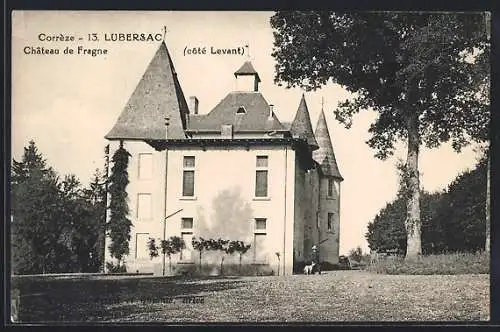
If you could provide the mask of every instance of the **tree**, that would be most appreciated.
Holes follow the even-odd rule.
[[[348,128],[352,123],[352,116],[362,110],[372,110],[378,112],[378,118],[368,131],[373,135],[367,143],[376,151],[375,157],[384,159],[393,154],[395,141],[404,140],[408,147],[406,164],[409,182],[409,190],[406,202],[405,230],[407,235],[407,259],[421,255],[420,189],[418,166],[419,149],[422,144],[429,148],[437,147],[444,142],[450,142],[457,152],[472,140],[484,141],[487,135],[489,98],[483,98],[489,89],[489,71],[485,69],[489,61],[489,43],[485,15],[480,13],[354,13],[308,12],[278,12],[271,19],[275,41],[272,55],[277,60],[275,81],[288,87],[299,86],[309,91],[317,89],[331,81],[340,85],[354,94],[354,98],[341,103],[335,111],[336,118]]]
[[[58,219],[64,220],[64,224],[61,224],[61,230],[62,234],[61,241],[62,246],[58,251],[63,252],[67,252],[67,261],[72,263],[67,267],[65,272],[89,272],[92,246],[90,243],[93,242],[90,238],[95,238],[97,235],[97,230],[92,228],[91,225],[93,223],[92,208],[90,201],[84,196],[84,192],[79,181],[75,175],[66,175],[60,184],[59,199],[59,212]]]
[[[193,235],[192,240],[192,245],[194,250],[198,251],[199,255],[199,267],[201,273],[202,265],[202,252],[210,250],[210,240],[207,240],[201,237],[197,240]]]
[[[46,165],[46,161],[36,147],[35,143],[31,140],[20,162],[14,160],[12,170],[12,215],[15,222],[12,224],[13,256],[14,273],[76,272],[97,272],[100,262],[98,258],[97,244],[100,231],[99,225],[103,220],[103,213],[105,209],[103,185],[99,181],[99,172],[94,173],[95,178],[89,189],[82,188],[81,183],[75,175],[65,175],[61,181],[54,170]]]
[[[47,166],[46,161],[36,146],[34,140],[30,140],[28,146],[29,147],[24,147],[24,153],[20,162],[13,160],[12,168],[11,181],[12,186],[15,186],[24,183],[32,177],[37,176],[41,178],[54,179],[56,175],[55,171],[50,167]]]
[[[229,245],[233,248],[235,252],[238,252],[239,256],[239,270],[241,274],[242,256],[251,248],[251,244],[246,244],[242,241],[231,241]]]
[[[485,241],[485,223],[486,219],[485,214],[486,189],[487,169],[487,157],[481,159],[476,168],[459,175],[448,187],[447,194],[444,196],[439,208],[436,212],[436,219],[440,221],[446,233],[446,249],[449,251],[463,251],[472,252],[484,249]]]
[[[82,195],[90,209],[90,215],[87,222],[80,226],[86,237],[86,249],[88,252],[88,263],[84,269],[85,272],[97,272],[104,266],[104,245],[106,214],[106,192],[105,183],[106,179],[105,175],[101,175],[100,169],[96,169],[92,177],[92,181],[88,188],[83,189]]]
[[[120,145],[114,154],[112,159],[113,165],[111,170],[111,174],[109,178],[109,192],[110,196],[109,211],[110,215],[109,222],[107,226],[111,243],[109,249],[112,257],[116,258],[118,262],[118,266],[123,263],[122,261],[125,255],[129,253],[130,232],[132,223],[128,217],[129,209],[127,199],[127,193],[126,188],[129,182],[127,169],[130,155],[123,146],[123,142],[120,142]]]
[[[457,176],[447,189],[442,191],[433,193],[421,192],[422,202],[421,218],[422,222],[422,248],[423,254],[437,254],[445,252],[474,252],[483,248],[485,235],[484,218],[485,212],[484,205],[486,186],[487,158],[483,157],[475,168]],[[404,205],[404,196],[400,194],[391,202],[385,206],[368,226],[366,237],[371,250],[384,251],[396,249],[402,252],[406,252],[406,235],[404,231],[405,210]]]
[[[109,145],[105,147],[105,161],[104,166],[105,172],[102,172],[97,168],[91,178],[88,188],[84,188],[81,195],[85,200],[90,211],[90,215],[84,223],[79,222],[79,232],[85,236],[85,251],[87,251],[87,262],[82,266],[83,272],[95,272],[104,271],[106,226],[107,200],[107,187],[108,175],[107,177]]]
[[[404,196],[398,195],[396,199],[386,205],[368,225],[368,231],[365,235],[371,250],[384,252],[390,250],[396,250],[401,253],[405,253],[407,249],[407,245],[405,227],[405,219],[406,213]],[[423,254],[434,254],[441,253],[448,250],[448,240],[451,235],[448,223],[443,222],[442,217],[439,211],[445,208],[448,203],[445,199],[446,193],[442,192],[429,193],[421,190],[421,210],[422,232],[422,250]],[[459,231],[458,236],[469,237],[463,231]],[[450,220],[450,224],[454,222],[454,220]]]
[[[366,237],[371,251],[385,251],[395,249],[400,249],[406,251],[406,233],[404,228],[405,208],[403,199],[399,198],[392,202],[387,204],[375,217],[373,221],[368,224],[368,230]]]
[[[61,256],[67,253],[61,246],[62,224],[64,220],[59,219],[59,181],[57,175],[53,169],[47,166],[46,161],[32,140],[25,149],[21,161],[13,160],[11,181],[11,211],[12,221],[11,226],[12,238],[12,264],[13,272],[17,274],[35,273],[58,272]]]
[[[228,254],[232,254],[235,250],[234,246],[231,246],[229,240],[224,240],[220,238],[218,240],[214,240],[212,239],[208,240],[210,250],[216,250],[221,252],[220,274],[223,275],[223,265],[225,257]]]
[[[359,263],[362,259],[363,258],[363,254],[362,250],[360,246],[358,246],[354,249],[351,249],[349,252],[348,257],[352,260]]]
[[[106,236],[108,231],[107,228],[108,209],[109,179],[109,160],[110,146],[111,145],[107,144],[104,149],[104,168],[105,172],[103,173],[104,195],[104,212],[103,229],[100,234],[99,245],[99,255],[101,263],[101,272],[105,272],[105,266],[104,262],[105,260],[106,244],[105,246],[106,240]]]
[[[184,240],[177,236],[172,236],[166,240],[161,240],[158,247],[154,238],[150,238],[148,242],[149,253],[151,258],[158,256],[158,250],[161,249],[163,255],[168,256],[169,262],[169,267],[170,275],[172,272],[171,255],[178,253],[185,248]],[[164,275],[164,270],[163,273]]]

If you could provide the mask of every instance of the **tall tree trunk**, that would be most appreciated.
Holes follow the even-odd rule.
[[[405,224],[407,235],[407,246],[406,259],[417,258],[421,253],[421,231],[420,208],[420,196],[419,175],[418,164],[419,148],[418,113],[416,112],[410,115],[407,123],[408,135],[407,174],[407,216]]]
[[[487,184],[486,193],[486,209],[485,213],[486,217],[485,241],[485,251],[489,253],[490,249],[490,149],[488,146],[487,155],[488,156],[487,163],[487,181],[486,186]]]
[[[168,255],[169,261],[169,272],[171,276],[172,274],[172,269],[171,260],[171,256],[170,254]]]

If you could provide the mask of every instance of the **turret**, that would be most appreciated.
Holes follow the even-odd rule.
[[[331,141],[331,139],[327,125],[325,115],[323,110],[322,110],[319,117],[316,128],[315,133],[315,138],[318,143],[319,149],[313,152],[313,158],[320,166],[322,174],[326,177],[331,177],[339,182],[344,181],[339,171]]]
[[[319,203],[318,217],[321,221],[319,231],[321,238],[325,240],[321,245],[321,259],[327,262],[334,264],[338,264],[339,254],[340,214],[340,184],[343,180],[338,168],[324,112],[322,109],[318,120],[315,132],[316,141],[318,142],[319,148],[313,152],[313,158],[318,165]]]
[[[105,138],[112,140],[142,139],[146,140],[177,139],[185,138],[184,130],[189,112],[188,107],[166,44],[162,42],[115,124]],[[168,134],[166,123],[168,118]]]
[[[247,92],[251,91],[256,92],[258,91],[258,85],[261,81],[259,76],[257,72],[250,61],[246,61],[234,74],[236,78],[236,91],[242,91]]]
[[[318,143],[316,140],[313,132],[308,109],[306,103],[304,94],[303,94],[297,111],[294,119],[290,127],[290,131],[293,137],[301,138],[306,139],[308,145],[311,152],[312,151],[318,149]]]

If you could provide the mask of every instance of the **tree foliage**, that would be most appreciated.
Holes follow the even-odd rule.
[[[361,247],[359,246],[358,245],[355,249],[351,249],[349,252],[348,257],[352,260],[359,263],[362,259],[363,257],[363,252]]]
[[[437,211],[436,219],[440,220],[442,227],[446,232],[447,244],[446,242],[447,250],[452,251],[475,251],[484,249],[485,241],[485,210],[487,170],[487,158],[481,160],[477,167],[474,170],[466,172],[457,177],[448,187],[448,193],[444,198],[439,209]]]
[[[57,175],[53,169],[47,166],[45,160],[33,141],[29,141],[29,146],[24,148],[24,153],[20,162],[13,160],[11,189],[12,217],[11,229],[12,235],[12,262],[13,272],[22,274],[31,273],[41,273],[58,270],[58,264],[61,260],[59,256],[66,252],[61,240],[61,222],[59,218],[59,187]]]
[[[424,254],[436,254],[446,252],[472,252],[484,249],[485,227],[485,218],[486,166],[487,159],[483,158],[473,170],[465,172],[457,177],[447,188],[441,192],[432,193],[422,192],[422,207],[421,211],[422,227],[422,249]],[[406,234],[404,230],[404,223],[406,214],[403,195],[399,195],[396,199],[385,206],[368,226],[367,239],[371,250],[384,251],[395,249],[406,252]]]
[[[407,237],[405,229],[406,211],[405,198],[399,194],[396,199],[385,206],[375,217],[373,221],[368,224],[368,231],[366,236],[371,250],[382,252],[389,250],[397,249],[405,254],[406,250]],[[429,193],[422,190],[421,195],[422,244],[422,250],[424,254],[430,253],[429,247],[435,247],[432,252],[436,252],[443,248],[442,238],[443,234],[440,228],[441,226],[437,221],[433,207],[440,198],[443,193]]]
[[[161,250],[162,254],[167,256],[169,259],[169,271],[172,272],[171,259],[172,255],[180,252],[186,247],[183,239],[177,236],[172,236],[166,240],[161,240],[159,245],[156,244],[156,240],[154,238],[150,238],[148,242],[148,247],[151,259],[159,255],[158,251]]]
[[[128,200],[126,188],[129,183],[128,173],[127,169],[130,155],[121,142],[119,147],[114,154],[112,158],[113,165],[111,169],[111,174],[109,178],[109,191],[110,197],[109,210],[110,216],[107,228],[111,242],[109,248],[112,257],[116,258],[119,266],[123,259],[129,252],[130,231],[132,223],[128,216],[129,213]]]
[[[355,98],[341,103],[335,112],[338,120],[349,126],[353,115],[361,110],[376,110],[380,116],[369,130],[373,135],[368,144],[383,158],[391,154],[396,140],[407,138],[405,117],[412,113],[419,113],[419,137],[427,147],[436,147],[442,142],[452,141],[457,150],[470,142],[470,138],[485,140],[487,136],[489,97],[489,45],[485,13],[393,13],[278,12],[271,19],[275,39],[273,54],[276,60],[276,82],[285,83],[289,87],[299,86],[309,90],[317,89],[329,82],[337,83],[356,94]]]
[[[12,208],[11,212],[13,221],[11,225],[12,259],[13,274],[61,272],[97,272],[102,262],[99,258],[96,247],[99,231],[97,218],[103,218],[104,206],[97,207],[97,202],[102,199],[103,191],[102,185],[92,185],[87,189],[83,188],[78,179],[73,175],[67,175],[61,180],[53,169],[47,166],[46,162],[32,140],[25,149],[21,161],[13,160],[11,195]],[[94,191],[97,196],[89,194]]]
[[[226,240],[219,238],[216,240],[212,239],[208,240],[210,250],[219,251],[221,255],[220,272],[221,276],[223,273],[223,265],[226,255],[231,254],[235,251],[235,247],[231,245],[231,244],[230,240]]]
[[[418,156],[420,144],[433,149],[444,142],[451,142],[453,148],[458,151],[473,140],[484,141],[487,137],[489,98],[489,32],[488,17],[483,13],[404,13],[388,12],[372,13],[292,12],[284,11],[275,14],[271,19],[275,39],[273,55],[277,61],[275,81],[291,87],[299,86],[308,90],[314,90],[330,82],[339,84],[354,94],[353,98],[340,103],[335,111],[336,119],[350,128],[353,116],[361,110],[372,110],[378,112],[378,117],[368,130],[372,135],[367,144],[376,151],[376,157],[384,159],[393,154],[396,140],[406,141],[408,146],[407,168],[409,180],[409,193],[406,202],[408,212],[405,221],[405,229],[407,236],[407,258],[421,253],[420,191],[418,167]]]
[[[231,241],[229,245],[235,249],[233,250],[239,254],[239,268],[241,272],[242,259],[242,256],[251,248],[251,244],[246,244],[245,242],[241,241]]]
[[[105,172],[101,173],[98,168],[96,169],[91,182],[89,188],[84,191],[84,196],[90,203],[92,207],[92,217],[91,215],[92,224],[89,230],[94,237],[92,239],[89,244],[92,248],[92,253],[91,262],[94,270],[96,264],[102,269],[104,265],[105,249],[106,219],[107,199],[106,185],[107,177]],[[105,164],[104,167],[108,167]]]
[[[192,245],[194,250],[198,251],[199,257],[199,267],[201,272],[202,264],[202,255],[204,251],[207,251],[211,249],[211,241],[203,238],[204,237],[200,237],[197,239],[193,235],[192,240]]]

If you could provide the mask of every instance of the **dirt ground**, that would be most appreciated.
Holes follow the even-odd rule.
[[[95,276],[88,277],[14,280],[12,285],[21,291],[19,317],[21,322],[73,322],[77,321],[98,322],[280,322],[401,321],[489,321],[490,293],[489,275],[382,275],[361,271],[331,271],[318,275],[305,275],[261,277],[219,277],[187,280],[156,277],[117,277]]]

